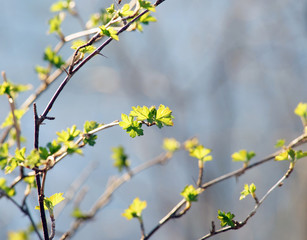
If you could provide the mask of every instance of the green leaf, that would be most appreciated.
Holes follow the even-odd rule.
[[[27,231],[18,231],[14,232],[10,231],[8,233],[8,240],[27,240],[31,239],[29,237],[29,233],[28,235]]]
[[[82,155],[82,151],[79,147],[78,144],[77,144],[72,141],[69,141],[64,143],[67,148],[67,150],[66,150],[68,154],[71,154],[76,153]]]
[[[206,161],[210,161],[212,160],[212,156],[211,155],[207,155],[211,152],[211,149],[204,148],[204,146],[200,145],[196,146],[198,147],[193,148],[190,152],[190,156],[194,157],[201,161],[205,162]]]
[[[140,0],[139,1],[140,7],[141,7],[150,11],[155,12],[155,6],[153,4],[152,5],[150,1]]]
[[[19,164],[21,162],[14,157],[12,158],[10,158],[7,163],[5,169],[5,174],[10,174]]]
[[[294,111],[295,114],[306,119],[307,117],[307,103],[304,103],[300,102],[297,106]]]
[[[20,92],[26,91],[30,89],[31,89],[31,85],[15,84],[9,81],[5,81],[7,82],[3,82],[3,84],[0,84],[0,95],[4,95],[4,94],[8,95],[8,96],[13,98]]]
[[[108,8],[106,8],[107,13],[112,14],[115,12],[114,4],[110,4],[112,5]]]
[[[288,160],[288,152],[287,151],[283,151],[283,152],[276,156],[275,157],[276,162],[277,161],[281,161]]]
[[[148,107],[144,106],[142,107],[138,106],[136,107],[132,107],[133,111],[130,112],[130,116],[136,117],[136,120],[140,121],[144,121],[150,118],[149,113],[150,115],[150,111]]]
[[[22,180],[28,184],[30,188],[36,188],[37,187],[36,182],[35,176],[29,176],[31,177],[27,177]]]
[[[252,151],[248,152],[244,149],[242,150],[238,151],[240,152],[236,152],[231,156],[234,162],[235,161],[242,161],[247,163],[254,157],[255,157],[256,154]]]
[[[36,67],[35,65],[35,70],[38,74],[39,79],[43,80],[44,79],[47,77],[50,72],[50,70],[48,68],[37,65]]]
[[[199,145],[199,141],[198,138],[194,137],[190,139],[186,141],[185,140],[184,146],[186,150],[190,152],[191,151]]]
[[[197,200],[197,199],[199,192],[197,189],[195,189],[193,185],[187,185],[183,190],[181,193],[182,197],[183,196],[187,202],[194,202],[192,201],[196,202]]]
[[[33,149],[27,157],[25,161],[25,165],[30,168],[32,168],[36,166],[39,166],[40,164],[40,160],[41,160],[39,151],[38,151],[35,149]]]
[[[176,151],[180,148],[180,143],[174,138],[165,138],[163,142],[163,148],[167,151],[172,153]]]
[[[64,62],[66,61],[63,61],[61,56],[57,55],[56,52],[53,51],[49,45],[45,50],[44,55],[44,60],[48,61],[49,62],[56,67],[59,68],[66,63]]]
[[[68,0],[64,1],[59,1],[53,4],[52,5],[50,9],[51,12],[56,12],[66,10],[70,9],[69,8],[69,4],[71,0]]]
[[[301,150],[297,150],[299,151],[296,151],[296,158],[297,160],[301,158],[303,158],[307,156],[307,152],[302,152]]]
[[[113,38],[113,39],[118,41],[119,39],[117,33],[117,31],[113,28],[111,27],[107,28],[103,25],[99,27],[101,30],[101,34],[109,37]]]
[[[11,188],[6,185],[6,179],[4,178],[0,178],[0,189],[1,189],[10,197],[14,196],[16,193],[14,188]]]
[[[284,146],[285,144],[285,139],[281,139],[277,140],[277,141],[275,145],[275,148],[279,148]]]
[[[101,125],[94,121],[86,121],[84,125],[84,132],[87,133],[88,133],[93,130],[100,126]],[[96,143],[97,135],[90,135],[86,134],[84,135],[85,137],[83,141],[85,144],[89,144],[90,146],[94,146]]]
[[[59,144],[56,140],[52,140],[54,141],[48,143],[47,146],[47,147],[49,150],[49,155],[51,155],[55,153],[61,148],[61,144]]]
[[[148,22],[156,22],[157,20],[156,18],[150,15],[150,12],[149,12],[145,14],[140,17],[139,22],[146,25],[150,23]]]
[[[234,224],[233,218],[236,216],[230,212],[226,213],[221,211],[222,210],[218,210],[218,217],[217,217],[221,222],[221,227],[224,227],[228,225],[228,226],[235,227],[235,222]]]
[[[7,127],[8,126],[12,126],[14,124],[12,112],[11,114],[11,111],[0,127],[1,128]],[[17,120],[19,121],[25,113],[26,111],[23,109],[16,109],[15,111],[14,109],[14,114]]]
[[[123,216],[128,220],[132,219],[133,218],[141,218],[143,209],[145,209],[147,205],[146,201],[140,201],[140,200],[138,197],[134,199],[132,203],[129,207],[130,208],[126,209],[122,215]]]
[[[57,15],[56,15],[52,18],[50,19],[48,23],[49,23],[49,32],[50,34],[55,32],[56,33],[61,35],[61,24],[63,20],[64,16],[63,14],[59,14]]]
[[[54,207],[55,206],[65,199],[66,198],[62,197],[63,193],[57,193],[53,194],[53,195],[49,197],[45,197],[44,202],[44,209],[47,210],[52,211]],[[34,208],[38,210],[40,209],[39,206],[37,206]]]
[[[129,116],[129,118],[126,114],[122,114],[121,116],[122,120],[123,121],[119,122],[119,126],[121,126],[128,134],[129,132],[130,137],[134,138],[134,137],[143,135],[143,131],[142,128],[141,130],[142,124],[137,121],[134,121],[132,116]]]
[[[125,154],[124,149],[122,146],[117,146],[119,147],[113,147],[112,150],[113,153],[111,157],[114,159],[114,167],[118,168],[119,172],[121,172],[123,168],[129,168],[130,164],[130,162],[128,160],[128,156]]]
[[[86,45],[88,43],[85,41],[81,40],[77,40],[73,42],[71,48],[76,50],[77,49],[82,46]],[[91,45],[88,46],[83,47],[78,51],[85,54],[86,53],[91,53],[97,48]]]
[[[73,125],[71,128],[67,128],[67,131],[62,130],[62,132],[58,132],[56,133],[58,136],[58,142],[62,142],[64,143],[69,141],[73,141],[81,132],[81,131],[76,129],[76,125]]]
[[[94,121],[86,121],[84,125],[84,132],[87,133],[88,133],[93,130],[99,127],[101,125]]]
[[[128,4],[124,4],[119,13],[120,16],[124,17],[129,16],[133,14],[133,11],[130,10],[130,5]]]
[[[171,120],[175,117],[172,116],[172,111],[167,107],[161,104],[158,109],[156,115],[156,123],[159,128],[163,127],[164,125],[169,126],[173,126],[173,121]]]
[[[254,199],[255,195],[256,187],[254,183],[250,184],[251,185],[246,184],[244,185],[244,189],[241,193],[240,200],[244,199],[244,198],[250,194],[251,194]]]
[[[49,152],[47,148],[43,147],[39,147],[39,155],[41,159],[46,160],[48,158],[49,154]]]
[[[9,156],[9,145],[6,141],[6,143],[0,144],[0,168],[3,170],[7,164]]]

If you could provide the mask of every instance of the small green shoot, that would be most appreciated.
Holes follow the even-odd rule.
[[[129,207],[129,208],[124,211],[124,213],[122,213],[122,216],[126,218],[127,220],[131,220],[132,218],[136,218],[141,219],[142,217],[142,211],[146,208],[147,204],[146,201],[141,201],[138,197],[134,199],[132,203]]]
[[[230,212],[226,213],[221,211],[222,210],[218,210],[218,217],[217,217],[220,221],[221,228],[222,227],[228,226],[233,227],[235,227],[235,223],[233,219],[236,216]]]

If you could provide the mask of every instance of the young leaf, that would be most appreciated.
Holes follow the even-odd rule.
[[[295,114],[306,119],[307,119],[307,103],[304,103],[300,102],[297,106],[294,111]]]
[[[140,121],[144,121],[150,118],[149,113],[150,115],[150,109],[149,111],[148,107],[144,106],[142,107],[138,106],[136,107],[132,107],[133,111],[130,112],[130,116],[136,117],[136,120]]]
[[[228,225],[228,226],[235,227],[235,222],[234,224],[233,218],[236,216],[230,212],[226,213],[221,211],[222,210],[218,210],[218,217],[217,217],[221,222],[221,227],[224,227]]]
[[[113,39],[118,41],[119,39],[117,33],[117,31],[113,28],[111,27],[107,28],[103,25],[99,27],[101,30],[101,34],[113,38]]]
[[[64,1],[59,1],[53,4],[52,5],[50,9],[51,12],[56,12],[66,10],[70,9],[69,8],[69,4],[71,0],[68,0]]]
[[[65,199],[66,198],[62,197],[63,193],[57,193],[53,194],[53,195],[49,197],[45,197],[44,202],[44,209],[47,210],[52,211],[54,207],[55,206]],[[40,209],[39,206],[37,206],[34,208],[38,210]]]
[[[198,138],[194,137],[190,139],[186,141],[185,141],[184,145],[185,149],[186,150],[190,152],[191,151],[196,147],[199,145],[199,141]]]
[[[110,5],[112,6],[108,7],[110,8],[106,8],[106,11],[111,14],[113,14],[115,12],[114,3]]]
[[[161,104],[158,109],[156,113],[156,123],[159,128],[163,127],[164,125],[169,126],[173,126],[173,121],[171,120],[175,117],[172,116],[172,111],[167,107]]]
[[[150,12],[149,12],[145,14],[140,17],[139,22],[146,25],[150,23],[148,22],[156,22],[157,20],[156,18],[150,15]]]
[[[35,65],[35,70],[38,74],[39,79],[43,80],[44,79],[45,79],[50,72],[50,70],[48,68],[40,66],[41,65],[37,65],[36,67]]]
[[[284,146],[285,144],[285,139],[281,139],[277,140],[277,141],[275,145],[275,148],[279,148]]]
[[[130,162],[128,160],[128,156],[125,154],[124,149],[122,146],[117,146],[119,147],[113,147],[112,150],[113,153],[111,157],[114,159],[114,167],[117,167],[119,171],[120,172],[121,172],[123,168],[128,168],[130,164]]]
[[[128,4],[124,4],[119,13],[120,16],[124,17],[129,16],[133,14],[133,11],[130,10],[130,5]]]
[[[163,142],[163,148],[167,151],[172,153],[179,149],[180,147],[180,143],[174,138],[165,138]]]
[[[6,240],[26,240],[30,239],[29,237],[29,233],[26,231],[18,231],[14,232],[10,231],[8,233],[8,239]]]
[[[51,48],[49,45],[45,50],[44,55],[44,60],[48,61],[49,62],[56,67],[59,68],[64,64],[65,64],[65,61],[63,61],[61,56],[57,55]]]
[[[151,4],[151,2],[144,0],[139,0],[140,7],[141,7],[150,11],[155,12],[155,6]]]
[[[231,157],[232,157],[233,161],[242,161],[247,163],[254,157],[255,157],[256,154],[252,151],[248,152],[244,149],[237,152],[233,153]]]
[[[9,155],[9,145],[6,141],[6,143],[0,144],[0,168],[3,170],[5,167],[8,161]]]
[[[86,46],[79,49],[79,53],[80,52],[85,54],[86,53],[91,53],[97,48],[91,45],[88,46]],[[82,46],[83,46],[88,42],[86,42],[82,40],[77,40],[73,42],[71,48],[76,50],[77,49]]]
[[[195,189],[193,185],[187,185],[183,190],[181,193],[181,195],[185,198],[187,202],[191,202],[195,201],[196,203],[197,199],[199,193],[197,189]]]
[[[47,146],[47,147],[49,150],[49,155],[51,155],[55,153],[61,148],[61,144],[59,144],[56,140],[52,140],[54,141],[48,143]]]
[[[84,125],[84,132],[87,133],[88,133],[93,130],[100,126],[101,125],[94,121],[86,121]]]
[[[241,193],[240,200],[244,199],[247,195],[251,194],[254,199],[255,195],[256,187],[254,183],[251,184],[250,185],[246,184],[244,185],[244,189]]]
[[[145,209],[147,205],[146,201],[140,201],[140,200],[138,197],[134,199],[132,203],[129,207],[129,208],[124,211],[124,213],[122,213],[122,217],[123,215],[127,220],[131,220],[133,218],[141,218],[143,209]]]
[[[196,146],[198,147],[193,148],[190,152],[190,156],[194,157],[201,161],[205,162],[206,161],[210,161],[212,160],[212,156],[211,155],[207,155],[211,152],[211,149],[204,148],[204,146],[200,145]]]
[[[59,15],[55,15],[52,19],[50,19],[48,23],[49,23],[49,32],[50,34],[54,32],[55,32],[61,35],[61,24],[63,20],[64,16],[63,14],[57,14]]]
[[[137,121],[134,121],[132,116],[127,116],[126,114],[122,114],[121,116],[122,120],[123,121],[119,122],[119,126],[121,126],[128,134],[129,132],[130,137],[134,138],[134,137],[143,135],[143,130],[141,129],[142,125],[142,124]]]
[[[81,132],[81,131],[76,129],[76,125],[73,125],[72,128],[67,128],[67,131],[62,130],[62,132],[58,132],[56,133],[58,136],[58,141],[61,142],[65,143],[65,142],[69,141],[73,141]]]
[[[14,188],[11,188],[6,185],[6,179],[4,178],[0,178],[0,189],[1,189],[10,197],[14,196],[16,193]]]
[[[31,85],[13,84],[12,82],[8,81],[4,82],[2,83],[4,84],[0,84],[0,95],[4,95],[4,94],[8,95],[8,96],[13,98],[20,92],[26,91],[30,89],[31,87]]]
[[[14,124],[12,112],[11,114],[11,111],[0,127],[1,128],[2,128],[13,125]],[[20,120],[25,113],[26,111],[23,109],[16,109],[15,111],[14,109],[14,114],[17,120]]]

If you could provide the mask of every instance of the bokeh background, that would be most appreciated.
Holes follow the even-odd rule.
[[[86,119],[107,123],[120,118],[120,113],[130,113],[131,106],[164,104],[172,109],[175,117],[173,128],[145,128],[144,136],[132,139],[118,127],[101,132],[95,148],[85,147],[83,156],[68,157],[49,173],[46,184],[46,197],[58,192],[66,192],[73,181],[79,177],[82,171],[94,162],[98,164],[83,186],[88,191],[81,205],[81,210],[87,211],[104,190],[109,177],[118,174],[111,160],[111,147],[124,145],[133,167],[151,159],[163,152],[162,141],[164,137],[174,137],[181,142],[192,136],[197,136],[205,147],[211,148],[214,160],[206,165],[204,181],[210,180],[242,166],[231,161],[231,154],[241,149],[254,150],[258,156],[252,161],[257,161],[275,151],[274,146],[277,139],[284,138],[288,142],[303,133],[300,119],[292,113],[297,104],[307,100],[307,2],[303,0],[205,0],[165,0],[154,15],[159,22],[145,26],[143,33],[125,33],[120,36],[120,41],[111,43],[102,53],[108,58],[97,56],[73,77],[55,104],[50,114],[57,118],[41,127],[40,144],[44,145],[56,137],[56,132],[76,124],[81,129]],[[97,217],[82,227],[73,239],[140,239],[140,231],[136,220],[128,221],[120,215],[137,196],[149,204],[144,212],[145,231],[150,231],[181,199],[180,193],[186,184],[195,184],[198,175],[197,162],[181,151],[166,165],[154,167],[136,176],[116,192],[108,206],[99,212]],[[55,46],[58,40],[54,35],[47,35],[48,20],[54,15],[48,11],[53,1],[0,1],[0,69],[6,71],[8,78],[15,82],[32,84],[34,90],[40,83],[33,68],[38,64],[43,65],[43,52],[46,46]],[[236,215],[236,220],[243,220],[253,208],[254,201],[249,197],[239,202],[239,197],[245,183],[255,182],[259,198],[287,171],[287,163],[270,162],[252,170],[237,179],[231,179],[209,188],[185,216],[169,222],[154,235],[151,239],[197,239],[208,233],[213,219],[218,227],[217,210],[230,211]],[[306,161],[302,160],[284,186],[272,193],[244,228],[219,235],[213,239],[247,239],[251,240],[270,239],[306,239],[307,233],[306,226],[307,218]],[[0,199],[0,239],[6,239],[7,231],[27,229],[28,219],[6,199]],[[85,22],[89,19],[90,14],[110,5],[113,0],[76,0],[77,8]],[[57,237],[68,229],[73,219],[70,215],[74,204],[70,204],[56,220]],[[33,115],[31,111],[24,116],[22,123],[22,134],[27,137],[26,147],[33,148]],[[38,110],[42,112],[63,76],[37,100]],[[78,21],[68,16],[63,25],[63,31],[65,35],[81,30]],[[0,102],[0,121],[4,119],[9,109],[6,97],[1,97]],[[30,206],[37,206],[36,193],[27,198]],[[30,93],[22,93],[17,101],[20,106]],[[68,44],[62,53],[66,58],[71,51]],[[39,220],[38,211],[33,210],[34,219]],[[20,186],[17,198],[22,196],[24,190]]]

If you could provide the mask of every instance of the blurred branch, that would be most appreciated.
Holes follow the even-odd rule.
[[[28,217],[34,230],[37,235],[37,236],[40,240],[44,240],[43,239],[40,234],[38,230],[30,212],[26,203],[25,201],[23,205],[24,206],[19,205],[14,199],[9,196],[1,189],[0,190],[0,199],[3,195],[4,196],[10,201],[23,213]]]
[[[156,158],[141,165],[135,168],[124,174],[120,177],[118,177],[113,180],[111,180],[109,184],[104,193],[103,193],[92,207],[88,214],[86,214],[87,218],[80,218],[75,220],[72,225],[69,231],[68,231],[62,235],[61,240],[67,239],[71,238],[83,223],[88,220],[93,218],[101,208],[103,208],[109,201],[114,192],[121,186],[126,182],[127,182],[135,175],[147,169],[156,165],[165,163],[171,156],[170,154],[166,153],[162,154]]]

